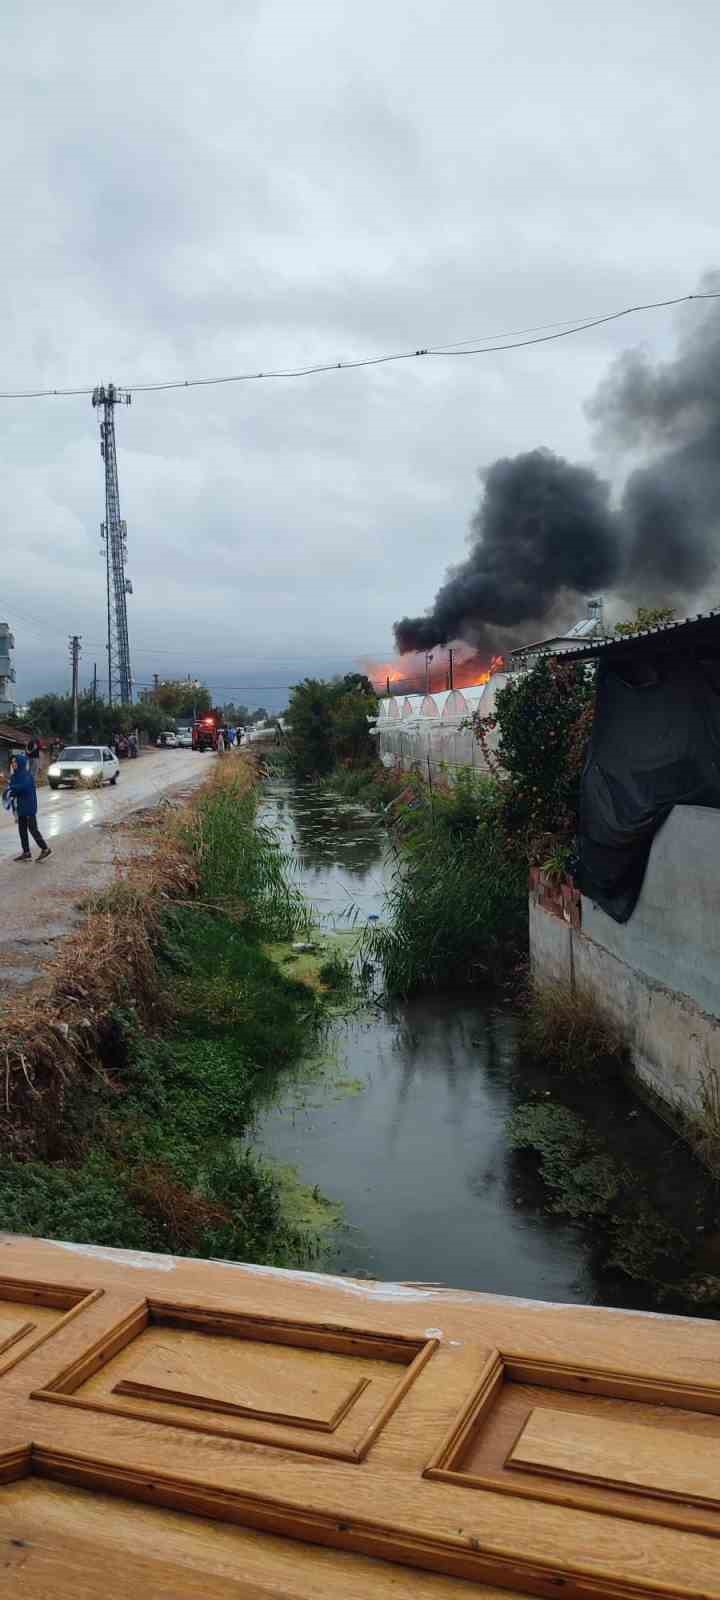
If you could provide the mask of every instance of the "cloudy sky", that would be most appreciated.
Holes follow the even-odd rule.
[[[2,110],[3,216],[2,389],[147,382],[342,359],[523,329],[691,291],[720,258],[717,222],[717,8],[712,0],[588,0],[446,0],[443,6],[399,0],[153,0],[128,0],[107,15],[95,0],[11,1],[5,13]],[[462,558],[481,465],[539,444],[590,460],[592,431],[582,408],[618,352],[638,343],[662,358],[699,310],[646,313],[564,341],[503,354],[442,358],[308,378],[138,395],[117,420],[122,511],[128,522],[131,646],[138,685],[158,673],[206,675],[221,697],[283,704],[286,684],[311,671],[348,670],[360,657],[390,654],[394,618],[429,606],[448,563]],[[98,531],[104,496],[96,414],[85,397],[1,401],[0,452],[6,530],[0,574],[0,617],[14,624],[19,697],[68,683],[67,634],[83,634],[83,676],[104,671],[104,576]]]

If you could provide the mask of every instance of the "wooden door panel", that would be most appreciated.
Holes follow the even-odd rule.
[[[679,1500],[706,1503],[718,1509],[720,1502],[720,1437],[698,1439],[694,1434],[635,1425],[544,1409],[534,1409],[509,1455],[508,1464],[522,1469],[587,1481],[600,1480],[608,1487],[625,1491],[638,1491]]]
[[[194,1331],[164,1328],[161,1341],[154,1329],[156,1343],[131,1365],[128,1377],[114,1382],[113,1393],[235,1415],[333,1433],[376,1374],[372,1362],[364,1363],[360,1374],[353,1359],[326,1353],[320,1363],[315,1353],[302,1348],[291,1350],[273,1343],[233,1341],[228,1335],[206,1336]],[[385,1363],[392,1385],[397,1379],[393,1367]]]
[[[11,1278],[0,1277],[0,1375],[14,1367],[21,1359],[74,1317],[78,1311],[86,1307],[99,1297],[99,1292],[62,1284],[50,1284],[39,1282],[24,1284]]]
[[[3,1252],[18,1268],[0,1300],[0,1363],[3,1330],[25,1354],[0,1374],[0,1479],[60,1481],[79,1491],[166,1508],[161,1515],[188,1514],[344,1552],[348,1565],[371,1559],[533,1596],[566,1595],[576,1600],[637,1600],[661,1593],[682,1600],[720,1600],[720,1330],[717,1325],[520,1305],[480,1296],[388,1290],[333,1280],[106,1252],[79,1251],[72,1264],[81,1287],[62,1286],[66,1256],[45,1242],[16,1241]],[[57,1316],[37,1343],[37,1327],[18,1335],[38,1305]]]

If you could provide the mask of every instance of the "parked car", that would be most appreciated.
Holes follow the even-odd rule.
[[[64,748],[48,768],[48,784],[54,790],[63,785],[98,785],[105,782],[116,784],[119,773],[119,763],[115,754],[108,747],[96,746],[70,746]]]
[[[157,738],[156,743],[157,747],[168,747],[173,748],[178,746],[178,736],[173,732],[162,732]]]
[[[187,748],[192,748],[192,734],[191,730],[181,730],[176,736],[176,742],[178,747]]]

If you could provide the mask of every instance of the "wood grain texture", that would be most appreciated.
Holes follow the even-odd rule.
[[[12,1346],[35,1330],[37,1324],[32,1321],[24,1321],[16,1316],[12,1317],[5,1315],[0,1310],[0,1355],[5,1354]]]
[[[651,1428],[540,1408],[532,1411],[507,1460],[511,1465],[532,1471],[548,1472],[576,1479],[599,1480],[606,1486],[649,1492],[689,1502],[709,1503],[717,1507],[720,1502],[720,1437],[703,1439],[700,1449],[696,1437],[677,1431],[661,1434]]]
[[[34,1479],[9,1486],[0,1497],[0,1566],[3,1600],[111,1600],[116,1590],[150,1600],[247,1600],[260,1594],[264,1600],[325,1600],[338,1595],[344,1600],[519,1600],[518,1594],[482,1584],[469,1589],[464,1582],[314,1546],[298,1544],[250,1530],[121,1501],[102,1494],[92,1495],[61,1485]],[[115,1590],[112,1575],[120,1576]]]
[[[0,1495],[37,1490],[69,1496],[66,1506],[110,1504],[109,1525],[130,1560],[139,1554],[131,1531],[152,1516],[158,1529],[194,1528],[192,1573],[212,1572],[213,1540],[249,1540],[248,1549],[285,1551],[283,1581],[267,1566],[267,1596],[293,1595],[288,1575],[298,1563],[316,1584],[312,1599],[359,1594],[357,1574],[379,1573],[375,1592],[390,1597],[471,1581],[478,1596],[492,1590],[582,1600],[720,1600],[720,1513],[681,1494],[665,1497],[667,1524],[651,1520],[647,1490],[575,1484],[554,1475],[552,1499],[539,1497],[540,1474],[503,1463],[529,1412],[547,1405],[568,1418],[573,1394],[581,1417],[613,1425],[639,1406],[667,1453],[684,1433],[716,1443],[720,1435],[718,1387],[720,1328],[714,1323],[515,1303],[466,1293],[405,1289],[192,1261],[62,1247],[0,1236],[0,1263],[19,1306],[31,1283],[72,1284],[103,1297],[33,1352],[0,1385],[0,1437],[13,1441],[7,1466],[24,1484],[5,1483]],[[299,1349],[319,1368],[333,1355],[364,1376],[363,1366],[393,1374],[372,1416],[373,1376],[325,1445],[349,1438],[347,1455],[332,1455],[298,1445],[303,1429],[257,1422],[258,1439],[222,1432],[238,1420],[178,1406],[192,1426],[179,1426],[171,1405],[113,1395],[113,1386],[129,1376],[140,1348],[171,1333],[213,1346],[274,1346],[286,1396]],[[142,1559],[167,1558],[171,1594],[176,1545],[168,1530],[168,1552],[143,1548]],[[491,1481],[495,1471],[522,1486],[512,1494]],[[445,1477],[426,1475],[442,1459],[453,1464]],[[361,1412],[367,1445],[363,1460],[357,1452]],[[213,1363],[201,1357],[202,1388]],[[210,1396],[221,1399],[220,1374]]]
[[[289,1351],[286,1346],[183,1331],[173,1340],[168,1335],[139,1358],[130,1375],[113,1385],[113,1393],[170,1402],[190,1407],[333,1432],[371,1379],[357,1374],[352,1358],[300,1348]]]
[[[71,1321],[78,1312],[101,1297],[102,1290],[91,1291],[39,1282],[25,1285],[0,1277],[0,1376],[9,1372],[23,1359]]]

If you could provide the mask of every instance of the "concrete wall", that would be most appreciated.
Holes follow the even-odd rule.
[[[666,1102],[691,1111],[699,1105],[702,1075],[713,1069],[720,1071],[720,812],[698,807],[676,807],[654,841],[641,896],[628,924],[617,924],[583,896],[579,931],[543,907],[535,890],[530,895],[530,945],[533,974],[539,979],[556,979],[586,989],[626,1030],[637,1074]]]

